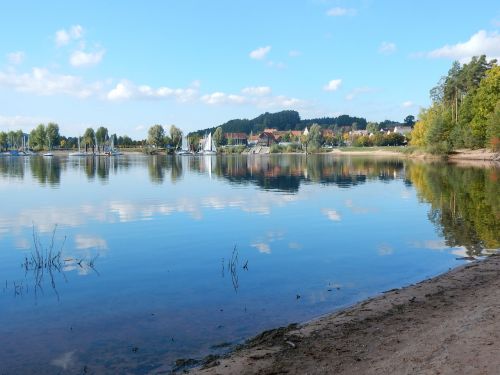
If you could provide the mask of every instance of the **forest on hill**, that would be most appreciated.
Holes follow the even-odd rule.
[[[353,125],[358,129],[366,129],[367,123],[365,118],[354,117],[347,115],[343,115],[336,117],[327,117],[311,119],[306,119],[302,120],[298,112],[294,110],[285,110],[280,112],[272,113],[266,112],[252,119],[233,119],[228,121],[220,126],[223,133],[235,133],[239,132],[248,134],[252,133],[257,134],[268,128],[273,128],[279,131],[294,130],[302,130],[306,127],[315,123],[324,128],[344,127],[348,126],[352,127]],[[218,126],[210,128],[202,129],[190,134],[196,134],[202,136],[206,133],[215,131]]]

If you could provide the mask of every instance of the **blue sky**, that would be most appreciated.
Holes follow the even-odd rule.
[[[137,138],[145,137],[149,126],[157,123],[167,126],[174,123],[186,131],[218,125],[232,118],[252,118],[266,111],[297,109],[303,118],[348,114],[365,117],[370,121],[401,120],[408,114],[417,115],[420,107],[429,105],[428,91],[449,68],[453,60],[465,62],[472,56],[483,53],[492,58],[500,57],[500,2],[481,0],[471,2],[443,1],[308,0],[198,1],[19,1],[4,2],[0,16],[0,130],[19,129],[29,130],[40,122],[56,121],[65,135],[76,135],[88,127],[106,126],[112,132]]]

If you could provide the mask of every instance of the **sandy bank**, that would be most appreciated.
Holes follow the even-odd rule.
[[[470,150],[464,149],[462,150],[457,150],[452,153],[448,156],[448,159],[453,161],[458,160],[474,160],[491,161],[495,161],[500,162],[500,153],[491,151],[486,149]]]
[[[366,150],[360,151],[346,151],[339,149],[335,149],[327,154],[342,155],[349,155],[374,156],[391,156],[404,157],[408,155],[401,152],[388,150],[382,150],[378,149],[374,150],[367,148]]]
[[[474,262],[439,276],[402,289],[390,291],[347,309],[300,326],[283,328],[265,332],[251,340],[244,348],[233,353],[230,357],[209,362],[206,369],[194,369],[190,373],[205,374],[423,374],[498,374],[500,361],[500,256],[495,255],[482,262]]]

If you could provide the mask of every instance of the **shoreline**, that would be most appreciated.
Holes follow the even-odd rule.
[[[378,148],[374,149],[368,147],[364,149],[354,150],[344,150],[340,147],[327,152],[321,152],[307,155],[323,155],[354,156],[387,157],[396,157],[412,159],[431,160],[442,160],[450,162],[461,162],[478,161],[500,163],[500,152],[495,152],[485,149],[472,150],[466,149],[455,150],[446,155],[434,155],[421,151],[416,151],[407,153],[400,151],[388,149],[386,150]],[[269,153],[259,154],[241,153],[241,155],[261,156],[270,155],[306,155],[304,152],[281,152],[279,153]],[[137,149],[128,150],[120,150],[122,155],[148,155]],[[76,150],[52,150],[53,156],[67,156]],[[85,157],[97,156],[100,157],[108,157],[108,155],[94,155],[90,154]],[[157,155],[167,156],[166,152],[160,151]],[[226,154],[222,153],[216,155],[240,155],[238,154]],[[43,156],[42,152],[35,155],[38,156]]]
[[[500,254],[494,254],[486,259],[460,266],[440,275],[406,287],[385,292],[349,307],[300,325],[292,325],[263,332],[249,340],[226,357],[206,359],[204,367],[192,369],[191,374],[272,374],[283,373],[324,374],[407,374],[411,373],[428,374],[496,374],[500,364],[500,321],[497,317],[500,312]]]

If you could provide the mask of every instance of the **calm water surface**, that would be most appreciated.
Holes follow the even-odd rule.
[[[411,284],[465,262],[460,257],[482,255],[500,247],[500,169],[481,168],[357,158],[287,156],[249,157],[163,157],[123,156],[115,158],[0,158],[0,373],[74,374],[89,373],[159,373],[168,371],[176,358],[199,358],[228,349],[213,348],[223,343],[236,344],[262,330],[313,318],[391,288]],[[60,250],[62,256],[40,270],[32,261],[38,246],[42,258],[54,257]]]

